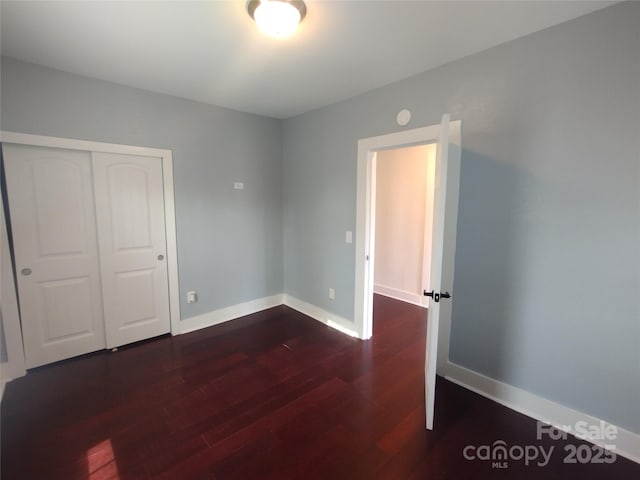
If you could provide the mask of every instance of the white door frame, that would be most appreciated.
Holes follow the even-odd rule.
[[[424,144],[435,143],[440,139],[441,124],[365,138],[358,141],[357,165],[355,267],[355,287],[354,320],[359,339],[371,339],[373,327],[373,310],[372,312],[375,235],[375,168],[376,152],[383,150],[396,149]],[[451,313],[451,308],[445,308],[441,313],[438,352],[438,372],[442,371],[448,359]],[[461,137],[461,120],[450,122],[450,154],[454,159],[448,173],[459,177],[459,165]],[[457,215],[458,185],[455,181],[455,191],[451,191],[446,195],[456,204],[447,209],[447,214]],[[448,242],[454,242],[447,246],[447,255],[453,255],[455,251],[455,232],[445,232]],[[455,217],[449,224],[456,225]],[[440,179],[436,178],[434,183],[438,183]]]
[[[21,329],[14,278],[13,266],[10,256],[7,225],[4,213],[4,201],[0,195],[0,298],[2,322],[5,339],[5,344],[7,360],[0,365],[0,400],[4,389],[5,383],[16,378],[26,375],[26,366]]]
[[[161,158],[162,163],[166,242],[167,249],[166,256],[167,262],[169,290],[169,302],[171,334],[177,336],[180,332],[180,312],[178,270],[173,177],[173,166],[171,150],[79,140],[3,131],[0,131],[0,142],[7,143],[85,151],[135,155]],[[16,340],[7,338],[7,342]],[[18,341],[22,342],[21,337]]]

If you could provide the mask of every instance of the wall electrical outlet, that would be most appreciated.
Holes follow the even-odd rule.
[[[239,190],[243,190],[244,188],[244,183],[242,182],[234,182],[234,189]]]
[[[353,240],[353,236],[352,231],[346,231],[345,236],[345,240],[347,244],[351,244]]]
[[[187,303],[193,303],[197,302],[197,292],[195,291],[188,291],[187,294]]]
[[[334,300],[335,298],[335,290],[333,288],[329,288],[329,299]]]

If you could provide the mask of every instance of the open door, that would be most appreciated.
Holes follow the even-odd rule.
[[[430,281],[431,292],[424,291],[424,295],[430,298],[428,310],[425,371],[426,429],[433,429],[436,374],[438,358],[438,339],[441,322],[446,324],[446,350],[448,350],[448,338],[451,309],[450,305],[453,282],[453,277],[459,182],[460,146],[460,122],[451,123],[448,114],[443,116],[437,146],[435,165],[435,174]]]

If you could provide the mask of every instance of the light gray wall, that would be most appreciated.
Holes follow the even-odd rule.
[[[3,58],[1,77],[1,129],[9,131],[169,149],[173,152],[179,271],[182,319],[223,307],[283,292],[282,251],[281,121],[276,120],[122,86]],[[185,304],[187,290],[199,291],[199,303]],[[243,191],[232,190],[234,180],[246,183]]]
[[[640,27],[640,2],[615,6],[489,50],[355,98],[284,121],[283,140],[285,292],[349,319],[354,317],[354,247],[344,243],[344,230],[355,228],[356,140],[398,130],[395,114],[404,107],[413,110],[413,119],[408,128],[436,124],[445,111],[463,122],[463,148],[450,357],[453,362],[640,433]],[[336,287],[336,301],[328,300],[327,287]]]

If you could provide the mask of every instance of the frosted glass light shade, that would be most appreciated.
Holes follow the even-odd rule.
[[[306,8],[303,2],[299,1],[277,0],[250,0],[247,5],[249,13],[254,19],[257,25],[262,31],[271,36],[278,37],[286,37],[294,33],[303,17],[306,12]]]

